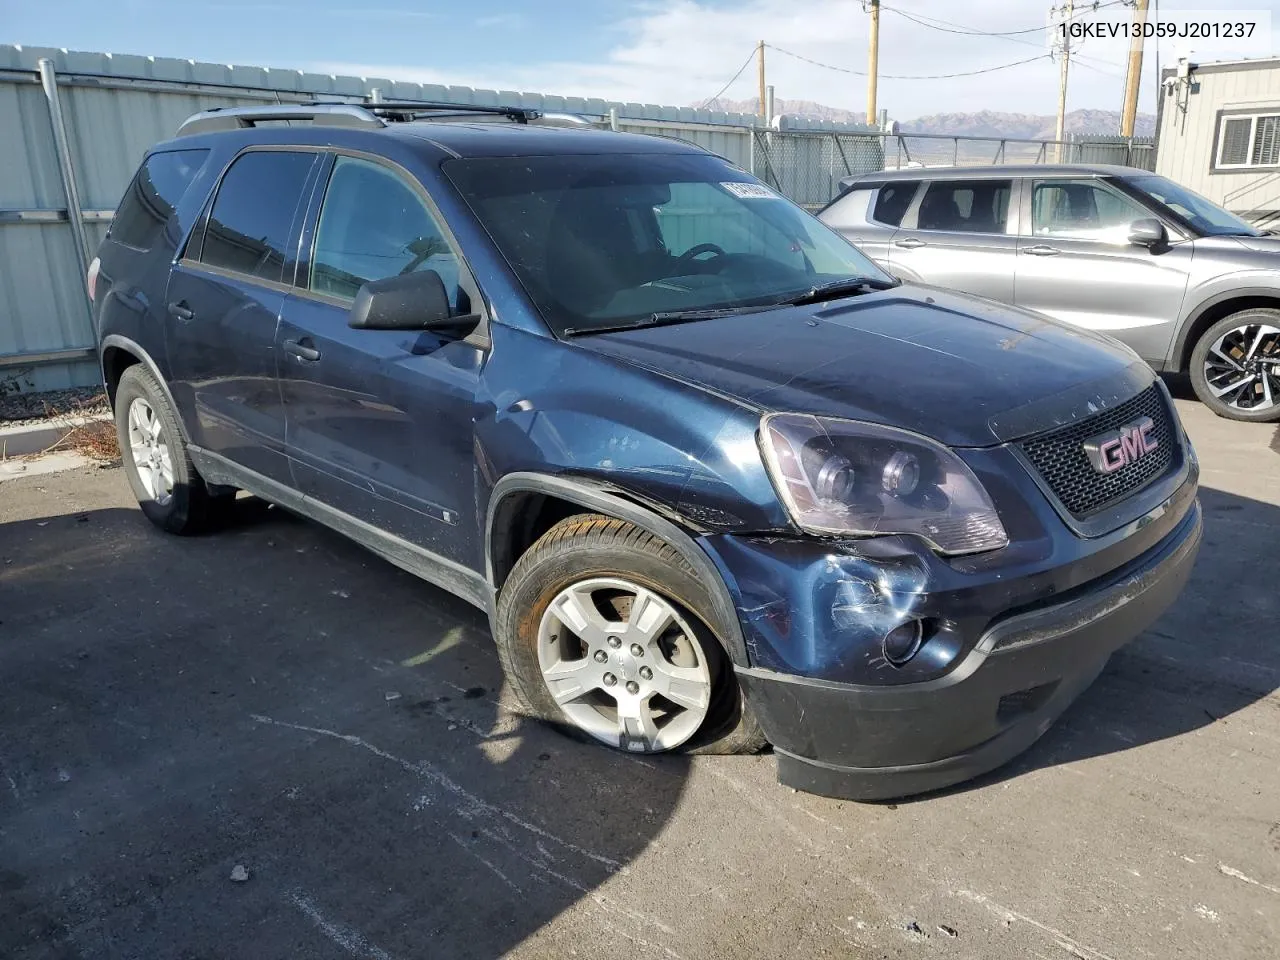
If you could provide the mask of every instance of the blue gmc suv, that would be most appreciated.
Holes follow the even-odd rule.
[[[510,687],[527,713],[624,752],[749,752],[772,743],[783,783],[832,796],[871,800],[938,789],[995,767],[1030,746],[1101,670],[1112,652],[1153,622],[1185,585],[1201,536],[1196,459],[1164,387],[1131,351],[1112,340],[972,296],[894,281],[840,236],[726,160],[678,141],[588,129],[519,109],[383,102],[238,108],[203,112],[147,154],[89,271],[104,379],[115,410],[126,475],[148,519],[174,534],[201,531],[241,489],[322,523],[486,611]]]

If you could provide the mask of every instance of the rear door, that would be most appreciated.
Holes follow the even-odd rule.
[[[251,149],[240,154],[224,173],[208,212],[194,232],[183,259],[174,267],[167,292],[167,343],[172,391],[196,445],[282,484],[292,482],[285,446],[284,414],[277,377],[276,328],[281,307],[292,282],[304,195],[319,154],[313,151]]]
[[[1014,276],[1017,242],[1013,227],[1018,207],[1013,199],[1016,183],[1011,179],[926,180],[925,187],[912,201],[889,247],[890,270],[896,275],[920,280],[1012,304],[1014,297]]]
[[[304,258],[295,289],[285,302],[280,323],[281,387],[287,424],[287,441],[297,483],[302,492],[332,508],[456,562],[475,567],[474,401],[487,351],[482,333],[459,339],[459,335],[425,331],[356,330],[347,325],[352,300],[363,283],[418,270],[435,270],[443,279],[456,315],[468,315],[480,298],[452,240],[420,184],[403,169],[370,158],[341,155],[326,161],[327,182],[318,215],[310,214],[303,240]]]
[[[1104,181],[1094,178],[1046,178],[1029,180],[1022,221],[1026,226],[1018,241],[1015,300],[1018,305],[1085,328],[1102,331],[1127,343],[1150,363],[1162,364],[1185,293],[1193,254],[1193,244],[1181,240],[1155,250],[1128,242],[1130,224],[1137,219],[1153,218],[1157,215]]]

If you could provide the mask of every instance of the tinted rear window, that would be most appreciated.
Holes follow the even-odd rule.
[[[185,150],[152,154],[146,159],[120,202],[108,234],[110,239],[140,250],[150,250],[160,237],[169,219],[207,157],[209,150]]]
[[[887,184],[879,189],[872,212],[872,218],[881,223],[893,226],[899,226],[919,186],[919,181],[905,181]]]
[[[254,151],[239,156],[224,176],[209,217],[200,258],[201,262],[266,280],[280,281],[286,257],[285,252],[295,218],[301,208],[303,187],[316,155],[310,152]]]
[[[1006,221],[1011,191],[1011,180],[983,180],[967,181],[938,181],[930,183],[919,207],[917,228],[923,230],[930,230],[1003,234],[1006,230]]]

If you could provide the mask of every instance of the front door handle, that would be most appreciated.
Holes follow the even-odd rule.
[[[290,354],[301,360],[312,362],[319,360],[322,353],[314,346],[314,342],[309,337],[305,337],[300,340],[288,340],[284,342],[284,349]]]
[[[1062,252],[1057,248],[1043,244],[1039,244],[1024,249],[1023,253],[1034,256],[1053,256]]]
[[[186,301],[177,301],[168,304],[168,311],[174,318],[184,321],[191,321],[194,317],[194,312],[191,310]]]
[[[895,246],[906,249],[916,249],[927,245],[926,241],[912,237],[901,239],[893,242]]]

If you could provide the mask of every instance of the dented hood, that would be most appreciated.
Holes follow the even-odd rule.
[[[1042,316],[978,298],[930,287],[906,286],[826,303],[577,338],[575,344],[732,398],[765,411],[803,412],[874,422],[919,432],[952,446],[986,446],[1050,428],[1125,399],[1150,382],[1152,374],[1132,351],[1112,339],[1066,326]]]

